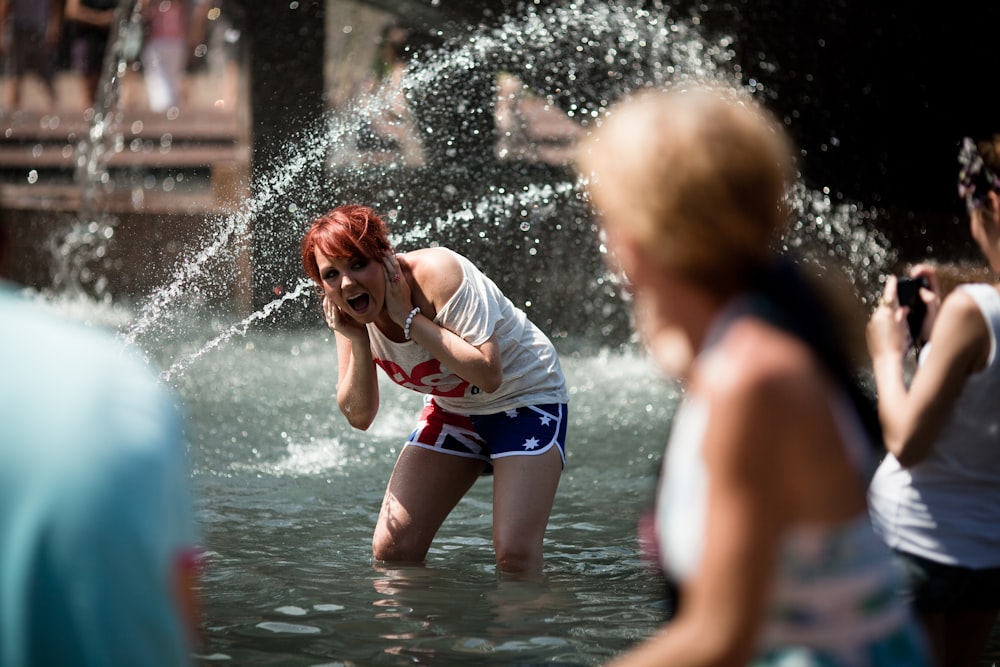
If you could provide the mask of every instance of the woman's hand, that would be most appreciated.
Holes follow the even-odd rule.
[[[406,319],[413,308],[412,296],[409,283],[403,274],[401,263],[393,251],[387,251],[383,257],[383,264],[385,268],[386,283],[385,298],[385,304],[391,319],[400,326],[404,326]]]
[[[327,325],[331,330],[344,336],[354,344],[367,346],[369,342],[367,328],[352,317],[346,314],[327,297],[323,299],[323,311]]]
[[[897,280],[895,276],[889,276],[886,282],[882,296],[879,301],[876,309],[870,319],[866,330],[868,347],[871,358],[875,359],[886,354],[891,354],[901,359],[905,354],[911,343],[910,336],[906,320],[906,310],[900,306],[897,296]]]

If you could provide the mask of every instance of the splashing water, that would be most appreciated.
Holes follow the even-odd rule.
[[[79,214],[68,232],[50,238],[48,244],[53,260],[53,293],[89,294],[106,303],[111,301],[106,277],[95,271],[95,265],[103,259],[114,236],[118,219],[108,210],[107,199],[113,187],[108,167],[111,157],[122,149],[122,80],[129,66],[129,36],[142,28],[141,6],[134,0],[122,0],[115,13],[103,69],[105,74],[97,91],[90,127],[78,143],[76,154],[75,179],[83,194]]]
[[[213,260],[231,261],[234,254],[240,250],[239,243],[245,243],[253,221],[260,211],[265,209],[274,200],[285,195],[297,182],[297,176],[323,159],[328,145],[322,141],[314,141],[302,148],[300,152],[290,154],[284,162],[287,166],[256,188],[257,195],[247,203],[246,207],[222,218],[218,223],[214,235],[208,237],[206,244],[191,255],[183,259],[177,267],[170,282],[154,291],[145,301],[135,322],[123,336],[127,343],[133,343],[150,328],[158,324],[164,329],[160,334],[164,335],[177,328],[177,318],[171,317],[171,307],[177,300],[187,296],[191,286],[201,279],[214,279],[210,273]],[[290,299],[288,294],[264,307],[268,314]],[[296,298],[305,292],[301,283],[295,291]],[[263,316],[252,319],[260,320]]]
[[[423,149],[422,163],[410,164],[399,156],[380,163],[357,153],[357,136],[381,116],[386,105],[384,95],[360,97],[284,148],[285,156],[271,172],[256,175],[252,197],[237,211],[208,221],[200,246],[183,253],[168,282],[145,297],[134,321],[121,334],[126,341],[148,349],[197,338],[206,314],[219,320],[229,317],[218,296],[233,273],[234,258],[252,242],[258,252],[288,255],[289,239],[298,240],[310,216],[340,202],[357,201],[372,205],[387,217],[398,250],[437,244],[450,246],[474,260],[554,338],[574,338],[615,345],[628,340],[629,323],[618,287],[608,273],[582,184],[565,161],[556,164],[509,158],[496,146],[512,131],[496,127],[498,74],[516,75],[525,90],[559,110],[581,134],[617,99],[641,88],[710,80],[759,94],[770,93],[762,81],[743,81],[734,59],[738,45],[730,35],[710,39],[701,34],[696,16],[681,21],[661,2],[641,9],[619,1],[582,0],[561,6],[528,6],[523,15],[503,20],[493,27],[474,26],[438,47],[416,53],[402,76],[401,91],[413,115],[413,130]],[[875,215],[826,192],[813,192],[800,185],[791,195],[796,220],[784,245],[818,261],[838,258],[861,294],[866,294],[892,256],[887,241],[868,225]],[[232,326],[215,325],[223,331],[178,359],[165,359],[166,378],[176,378],[201,356],[247,330],[273,320],[282,308],[309,295],[295,256],[287,256],[290,276],[273,276],[272,285],[298,284]],[[62,255],[69,256],[98,236],[111,240],[114,228],[93,220],[67,234]],[[275,239],[254,237],[253,222],[265,209],[286,211]],[[107,115],[95,120],[95,135],[104,142],[113,128]],[[302,175],[325,165],[325,177],[317,182]],[[100,169],[89,167],[94,188],[101,180]]]
[[[784,247],[805,258],[828,267],[832,265],[845,273],[858,298],[865,304],[880,294],[879,281],[885,269],[896,261],[897,253],[890,245],[886,236],[874,227],[862,224],[875,219],[875,210],[865,210],[853,203],[834,204],[829,191],[825,189],[821,192],[807,190],[802,184],[796,184],[789,198],[794,214],[794,221],[783,242]]]
[[[163,378],[168,381],[175,375],[181,373],[189,365],[201,356],[236,335],[245,336],[254,322],[268,319],[273,312],[280,308],[285,302],[298,299],[314,286],[311,281],[304,279],[298,283],[294,290],[267,304],[206,343],[199,349],[182,360],[176,361],[163,374]]]

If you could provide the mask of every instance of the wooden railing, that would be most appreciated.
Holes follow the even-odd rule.
[[[126,112],[110,128],[120,139],[104,144],[111,147],[104,164],[111,175],[126,169],[136,174],[159,172],[187,175],[189,181],[176,192],[153,187],[137,198],[133,192],[120,192],[110,197],[106,204],[112,210],[160,212],[203,210],[214,211],[230,207],[246,197],[249,190],[250,144],[246,121],[236,113],[200,109],[180,112],[174,119],[148,112]],[[73,178],[81,160],[87,160],[85,141],[92,130],[91,123],[79,112],[53,116],[35,112],[17,112],[0,115],[0,204],[6,208],[71,210],[80,206],[82,184]]]

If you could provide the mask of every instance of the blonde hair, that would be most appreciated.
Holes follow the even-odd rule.
[[[612,108],[596,131],[581,143],[578,161],[583,176],[590,179],[589,190],[608,230],[617,227],[644,245],[655,259],[676,272],[709,285],[730,286],[740,281],[747,272],[765,264],[773,253],[774,242],[788,226],[784,198],[792,172],[793,159],[790,144],[779,123],[768,112],[740,91],[708,85],[685,90],[642,92]]]

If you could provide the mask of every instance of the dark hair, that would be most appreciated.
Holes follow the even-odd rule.
[[[818,280],[810,280],[801,267],[787,255],[782,255],[775,261],[755,274],[751,280],[755,313],[773,325],[800,340],[811,349],[826,371],[841,386],[854,408],[874,448],[879,451],[883,446],[883,434],[874,397],[864,390],[857,373],[857,359],[851,344],[852,332],[848,329],[855,318],[840,302],[834,303],[836,295],[824,291]]]
[[[325,256],[333,258],[342,257],[363,257],[371,260],[380,261],[385,252],[392,250],[388,238],[388,229],[381,217],[371,208],[359,205],[342,205],[315,219],[301,241],[301,252],[303,268],[308,276],[318,284],[322,283],[315,254],[317,250]]]
[[[1000,190],[1000,151],[998,147],[1000,135],[994,135],[992,139],[976,142],[967,137],[963,139],[958,158],[961,167],[958,179],[958,192],[970,210],[983,205],[990,190]]]

